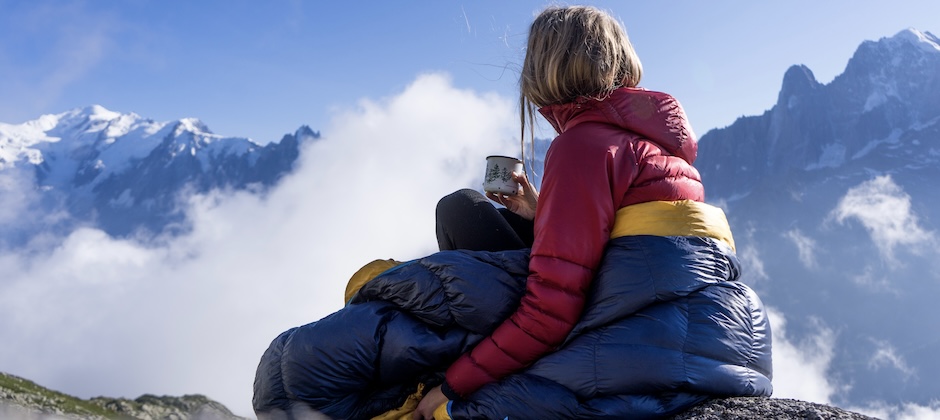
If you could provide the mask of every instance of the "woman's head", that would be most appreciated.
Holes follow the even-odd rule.
[[[620,87],[636,87],[641,79],[642,66],[624,29],[610,14],[593,7],[573,6],[569,7],[549,7],[536,17],[530,28],[526,52],[520,78],[520,107],[522,155],[525,161],[525,138],[528,119],[529,136],[534,153],[534,131],[535,107],[571,102],[582,96],[604,99],[614,90]]]
[[[634,87],[638,85],[642,72],[641,64],[625,31],[618,21],[609,14],[594,7],[574,6],[570,7],[550,7],[537,16],[531,26],[520,82],[522,100],[538,107],[554,104],[570,102],[582,96],[602,98],[618,87]]]

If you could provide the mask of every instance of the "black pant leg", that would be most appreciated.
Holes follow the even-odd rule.
[[[528,220],[512,212],[506,208],[502,207],[497,209],[498,211],[512,228],[527,248],[531,247],[534,241],[534,223],[532,220]]]
[[[528,237],[531,238],[532,223],[504,209],[498,210],[487,198],[477,191],[469,189],[462,189],[446,196],[439,201],[436,211],[436,232],[440,250],[453,250],[458,249],[488,251],[497,251],[527,248],[531,246],[531,239],[526,241],[517,231],[514,225],[518,226],[524,236],[528,231]]]

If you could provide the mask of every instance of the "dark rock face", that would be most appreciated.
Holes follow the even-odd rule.
[[[673,417],[673,420],[745,420],[764,419],[787,420],[831,420],[838,419],[861,420],[871,420],[875,418],[853,412],[826,405],[811,403],[799,400],[772,398],[754,398],[741,397],[737,398],[716,399],[703,403],[683,413]]]

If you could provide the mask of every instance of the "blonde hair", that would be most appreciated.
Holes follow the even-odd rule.
[[[537,16],[530,27],[526,52],[520,77],[520,110],[523,153],[525,157],[524,138],[528,124],[534,152],[534,124],[536,108],[575,101],[582,96],[602,100],[619,87],[634,87],[638,85],[642,75],[642,66],[622,25],[607,12],[588,6],[571,6],[567,7],[549,7]]]

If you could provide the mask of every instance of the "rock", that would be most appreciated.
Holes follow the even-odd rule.
[[[681,414],[674,416],[671,420],[741,420],[764,419],[787,420],[825,420],[838,419],[871,420],[875,418],[831,406],[792,399],[752,397],[737,397],[733,398],[715,399],[701,404]]]

